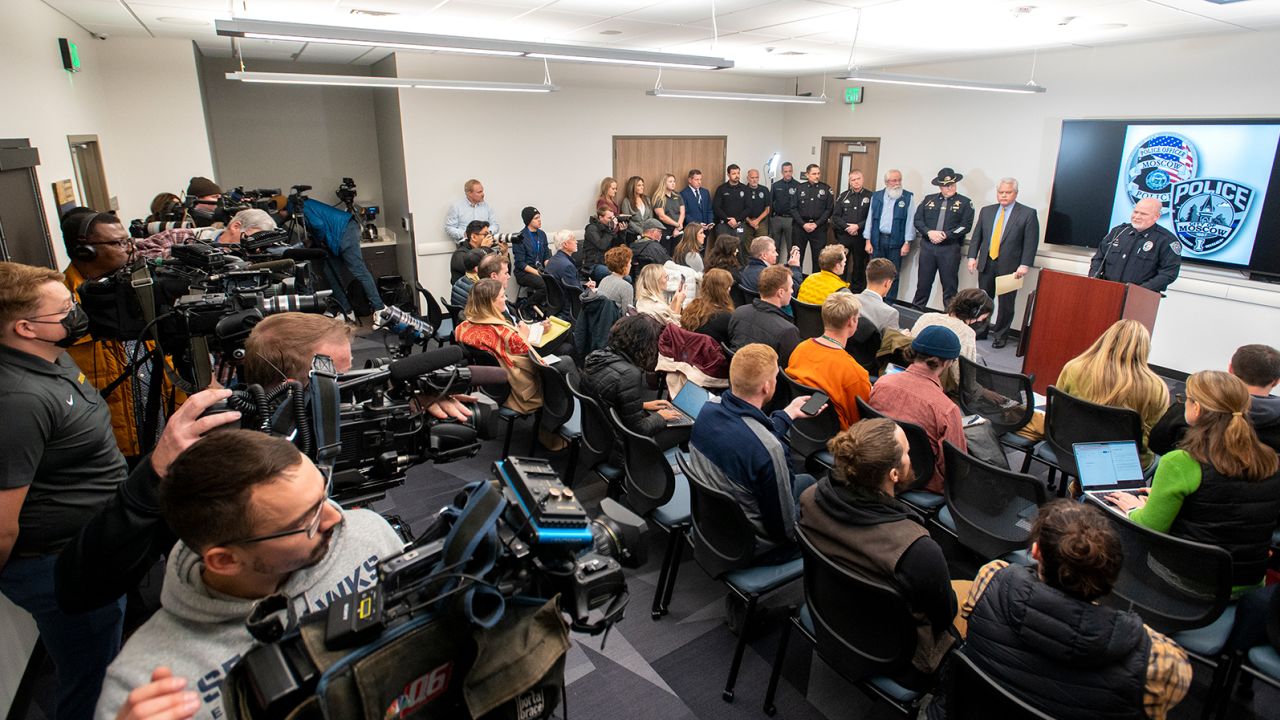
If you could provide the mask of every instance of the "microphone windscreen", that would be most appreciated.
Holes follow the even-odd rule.
[[[398,382],[408,381],[430,372],[450,365],[461,364],[465,358],[463,350],[460,346],[454,345],[429,350],[395,361],[388,368],[389,374],[392,380]]]
[[[298,261],[307,260],[321,260],[327,258],[327,251],[317,248],[290,248],[283,251],[281,255],[284,258]]]
[[[508,383],[508,377],[505,369],[500,367],[473,365],[468,367],[471,373],[471,384],[474,386],[487,386],[504,385]]]

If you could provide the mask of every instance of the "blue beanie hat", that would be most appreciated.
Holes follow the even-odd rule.
[[[943,359],[956,359],[960,354],[960,342],[956,334],[951,330],[943,326],[933,325],[925,328],[915,337],[911,345],[912,349],[919,353]]]

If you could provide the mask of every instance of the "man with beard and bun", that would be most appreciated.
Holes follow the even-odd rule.
[[[323,610],[336,599],[375,584],[378,560],[397,554],[404,545],[386,520],[370,510],[344,510],[330,500],[331,478],[285,439],[247,430],[228,430],[205,436],[177,457],[159,488],[161,511],[167,524],[176,530],[180,540],[169,556],[162,592],[163,608],[134,634],[108,669],[95,717],[103,720],[132,712],[141,714],[143,704],[170,701],[180,717],[225,718],[221,690],[226,674],[255,643],[244,622],[258,600],[279,593],[293,599],[298,615]]]
[[[958,608],[944,553],[925,527],[923,520],[895,496],[911,487],[914,480],[906,436],[893,420],[881,418],[861,420],[827,442],[835,462],[834,470],[800,495],[800,529],[818,551],[858,574],[896,587],[903,595],[917,622],[917,644],[911,665],[891,677],[907,688],[923,690],[932,686],[937,669],[956,640],[952,627]],[[969,584],[959,580],[954,586],[966,592]]]
[[[913,194],[902,187],[902,173],[896,169],[890,169],[884,176],[885,188],[872,194],[870,211],[862,234],[866,241],[865,250],[872,258],[884,258],[890,261],[900,274],[902,258],[910,252],[910,243],[915,237],[915,229],[912,219],[915,214],[915,204]],[[885,298],[891,300],[897,299],[898,280],[896,276]]]
[[[859,170],[852,170],[848,176],[848,188],[836,198],[832,218],[832,224],[836,241],[848,250],[847,261],[843,279],[850,284],[852,292],[859,293],[866,287],[865,269],[868,259],[862,235],[871,204],[872,191],[864,187],[863,173]]]

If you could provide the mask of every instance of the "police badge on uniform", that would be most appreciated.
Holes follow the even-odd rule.
[[[900,199],[897,204],[898,207],[905,207],[906,204],[905,201]]]
[[[818,197],[822,197],[825,196],[825,190],[823,189],[819,189],[818,192]]]
[[[865,196],[862,200],[862,205],[866,205],[870,203],[870,198]]]
[[[796,188],[792,187],[793,188],[789,188],[789,194],[794,195],[796,194]]]
[[[1190,252],[1197,255],[1213,253],[1229,243],[1243,223],[1255,194],[1252,188],[1231,180],[1215,178],[1198,178],[1174,184],[1171,189],[1172,224],[1181,244]]]
[[[739,190],[739,196],[740,198],[745,196],[745,191],[741,190]]]
[[[1195,177],[1199,163],[1197,151],[1188,139],[1176,133],[1160,132],[1146,138],[1135,148],[1128,161],[1128,178],[1127,193],[1133,203],[1148,197],[1155,197],[1166,207],[1170,207],[1171,197],[1171,187],[1175,184]]]

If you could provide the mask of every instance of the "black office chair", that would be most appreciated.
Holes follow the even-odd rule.
[[[825,329],[821,314],[822,306],[798,301],[793,299],[791,304],[794,312],[794,320],[802,339],[814,338],[822,335]]]
[[[597,399],[586,395],[566,377],[566,385],[576,401],[580,414],[580,444],[587,452],[592,459],[589,469],[601,477],[608,487],[610,497],[620,496],[624,469],[611,463],[612,452],[618,440],[609,417]]]
[[[1023,564],[1033,564],[1026,552],[1038,507],[1048,502],[1048,494],[1044,484],[1033,476],[1009,471],[986,463],[960,450],[947,440],[943,444],[946,464],[946,478],[944,486],[945,506],[939,510],[935,520],[941,527],[956,537],[960,544],[972,551],[985,561],[1001,558]]]
[[[722,698],[727,702],[733,702],[736,681],[746,646],[748,630],[755,616],[760,599],[800,578],[804,570],[800,557],[777,564],[761,564],[756,561],[757,541],[755,530],[739,503],[729,494],[715,487],[695,470],[691,462],[681,455],[676,458],[690,488],[692,525],[690,534],[695,560],[708,575],[723,583],[745,603],[745,615]]]
[[[1215,669],[1206,704],[1206,716],[1210,715],[1225,689],[1228,663],[1223,650],[1234,626],[1236,606],[1231,602],[1232,559],[1228,551],[1220,547],[1176,537],[1144,527],[1108,508],[1094,495],[1085,495],[1086,501],[1099,505],[1119,536],[1124,553],[1121,572],[1111,593],[1100,601],[1104,604],[1138,613],[1147,625],[1167,635],[1185,650],[1191,658]]]
[[[915,487],[922,488],[931,481],[936,472],[936,455],[926,431],[916,424],[890,417],[876,410],[860,398],[856,398],[860,418],[885,418],[894,420],[903,430],[909,444],[909,456],[916,479]],[[938,511],[945,503],[944,496],[922,490],[914,489],[899,493],[898,498],[922,513],[928,515]]]
[[[543,310],[546,316],[558,316],[566,307],[568,303],[567,297],[570,291],[555,277],[547,273],[543,273],[542,277],[546,287],[546,298]]]
[[[624,501],[638,514],[652,521],[668,533],[668,542],[650,614],[656,621],[668,612],[667,604],[674,587],[684,538],[691,524],[689,483],[685,477],[674,472],[668,459],[653,439],[634,432],[625,426],[616,409],[609,408],[609,418],[624,445]]]
[[[870,376],[875,377],[879,375],[879,362],[877,358],[882,342],[882,333],[871,320],[865,317],[860,317],[858,325],[854,335],[846,343],[846,351],[867,371]]]
[[[423,298],[427,313],[426,321],[434,328],[433,338],[442,346],[447,342],[453,343],[454,321],[445,316],[440,304],[420,283],[415,283],[416,289]]]
[[[817,453],[826,450],[827,441],[840,432],[840,426],[838,414],[833,404],[828,403],[824,411],[813,417],[801,417],[793,421],[792,427],[788,434],[788,441],[792,449],[805,459]],[[780,369],[778,387],[775,391],[775,397],[786,387],[787,404],[796,397],[814,394],[820,390],[799,383]]]
[[[1036,442],[1015,433],[1030,422],[1035,412],[1035,399],[1031,378],[1020,373],[997,370],[974,362],[962,356],[959,359],[959,403],[964,413],[980,415],[987,420],[1003,445],[1024,453],[1023,474],[1028,471]]]
[[[984,720],[988,718],[999,718],[1003,720],[1055,720],[1052,716],[1037,709],[977,666],[961,649],[950,654],[946,685],[946,703],[947,717],[952,720]]]
[[[520,420],[534,418],[532,437],[528,454],[533,457],[538,443],[538,436],[536,430],[538,426],[538,419],[541,409],[526,413],[520,413],[507,407],[503,404],[507,395],[503,393],[500,397],[493,397],[498,404],[498,418],[507,425],[502,452],[502,458],[509,456],[515,423]],[[501,364],[493,354],[483,349],[467,345],[463,342],[464,354],[469,360],[470,364],[494,367],[501,367]]]
[[[1249,648],[1240,669],[1280,690],[1280,653],[1275,648],[1280,645],[1280,592],[1273,592],[1269,609],[1267,627],[1267,633],[1270,643]],[[1226,697],[1228,701],[1235,684],[1234,675],[1226,686]]]
[[[530,349],[529,356],[539,375],[543,398],[539,426],[545,432],[558,435],[569,443],[565,485],[572,487],[582,436],[582,419],[578,404],[570,389],[566,377],[554,367],[534,358],[537,352]],[[558,362],[569,362],[566,358]]]
[[[730,289],[730,296],[735,308],[745,305],[749,302],[744,294],[741,286],[735,283]]]
[[[1050,468],[1048,482],[1051,488],[1055,485],[1055,473],[1061,473],[1064,477],[1057,487],[1059,495],[1066,495],[1067,477],[1079,477],[1072,445],[1078,443],[1113,441],[1134,441],[1141,452],[1143,448],[1142,420],[1137,412],[1129,409],[1101,405],[1077,398],[1050,385],[1046,391],[1045,442],[1036,445],[1031,457]]]
[[[765,714],[772,716],[776,711],[774,701],[792,625],[816,646],[819,657],[842,676],[873,696],[885,700],[905,715],[913,716],[922,693],[903,687],[888,676],[910,668],[917,642],[916,621],[903,595],[893,586],[858,575],[819,551],[802,530],[798,533],[804,561],[805,602],[786,627],[775,658],[764,704]]]
[[[760,296],[758,292],[748,289],[740,284],[735,286],[743,299],[743,305],[750,304],[755,300],[759,299]]]
[[[732,348],[726,343],[722,342],[720,346],[725,356],[727,361],[731,362],[734,356],[736,351]]]

